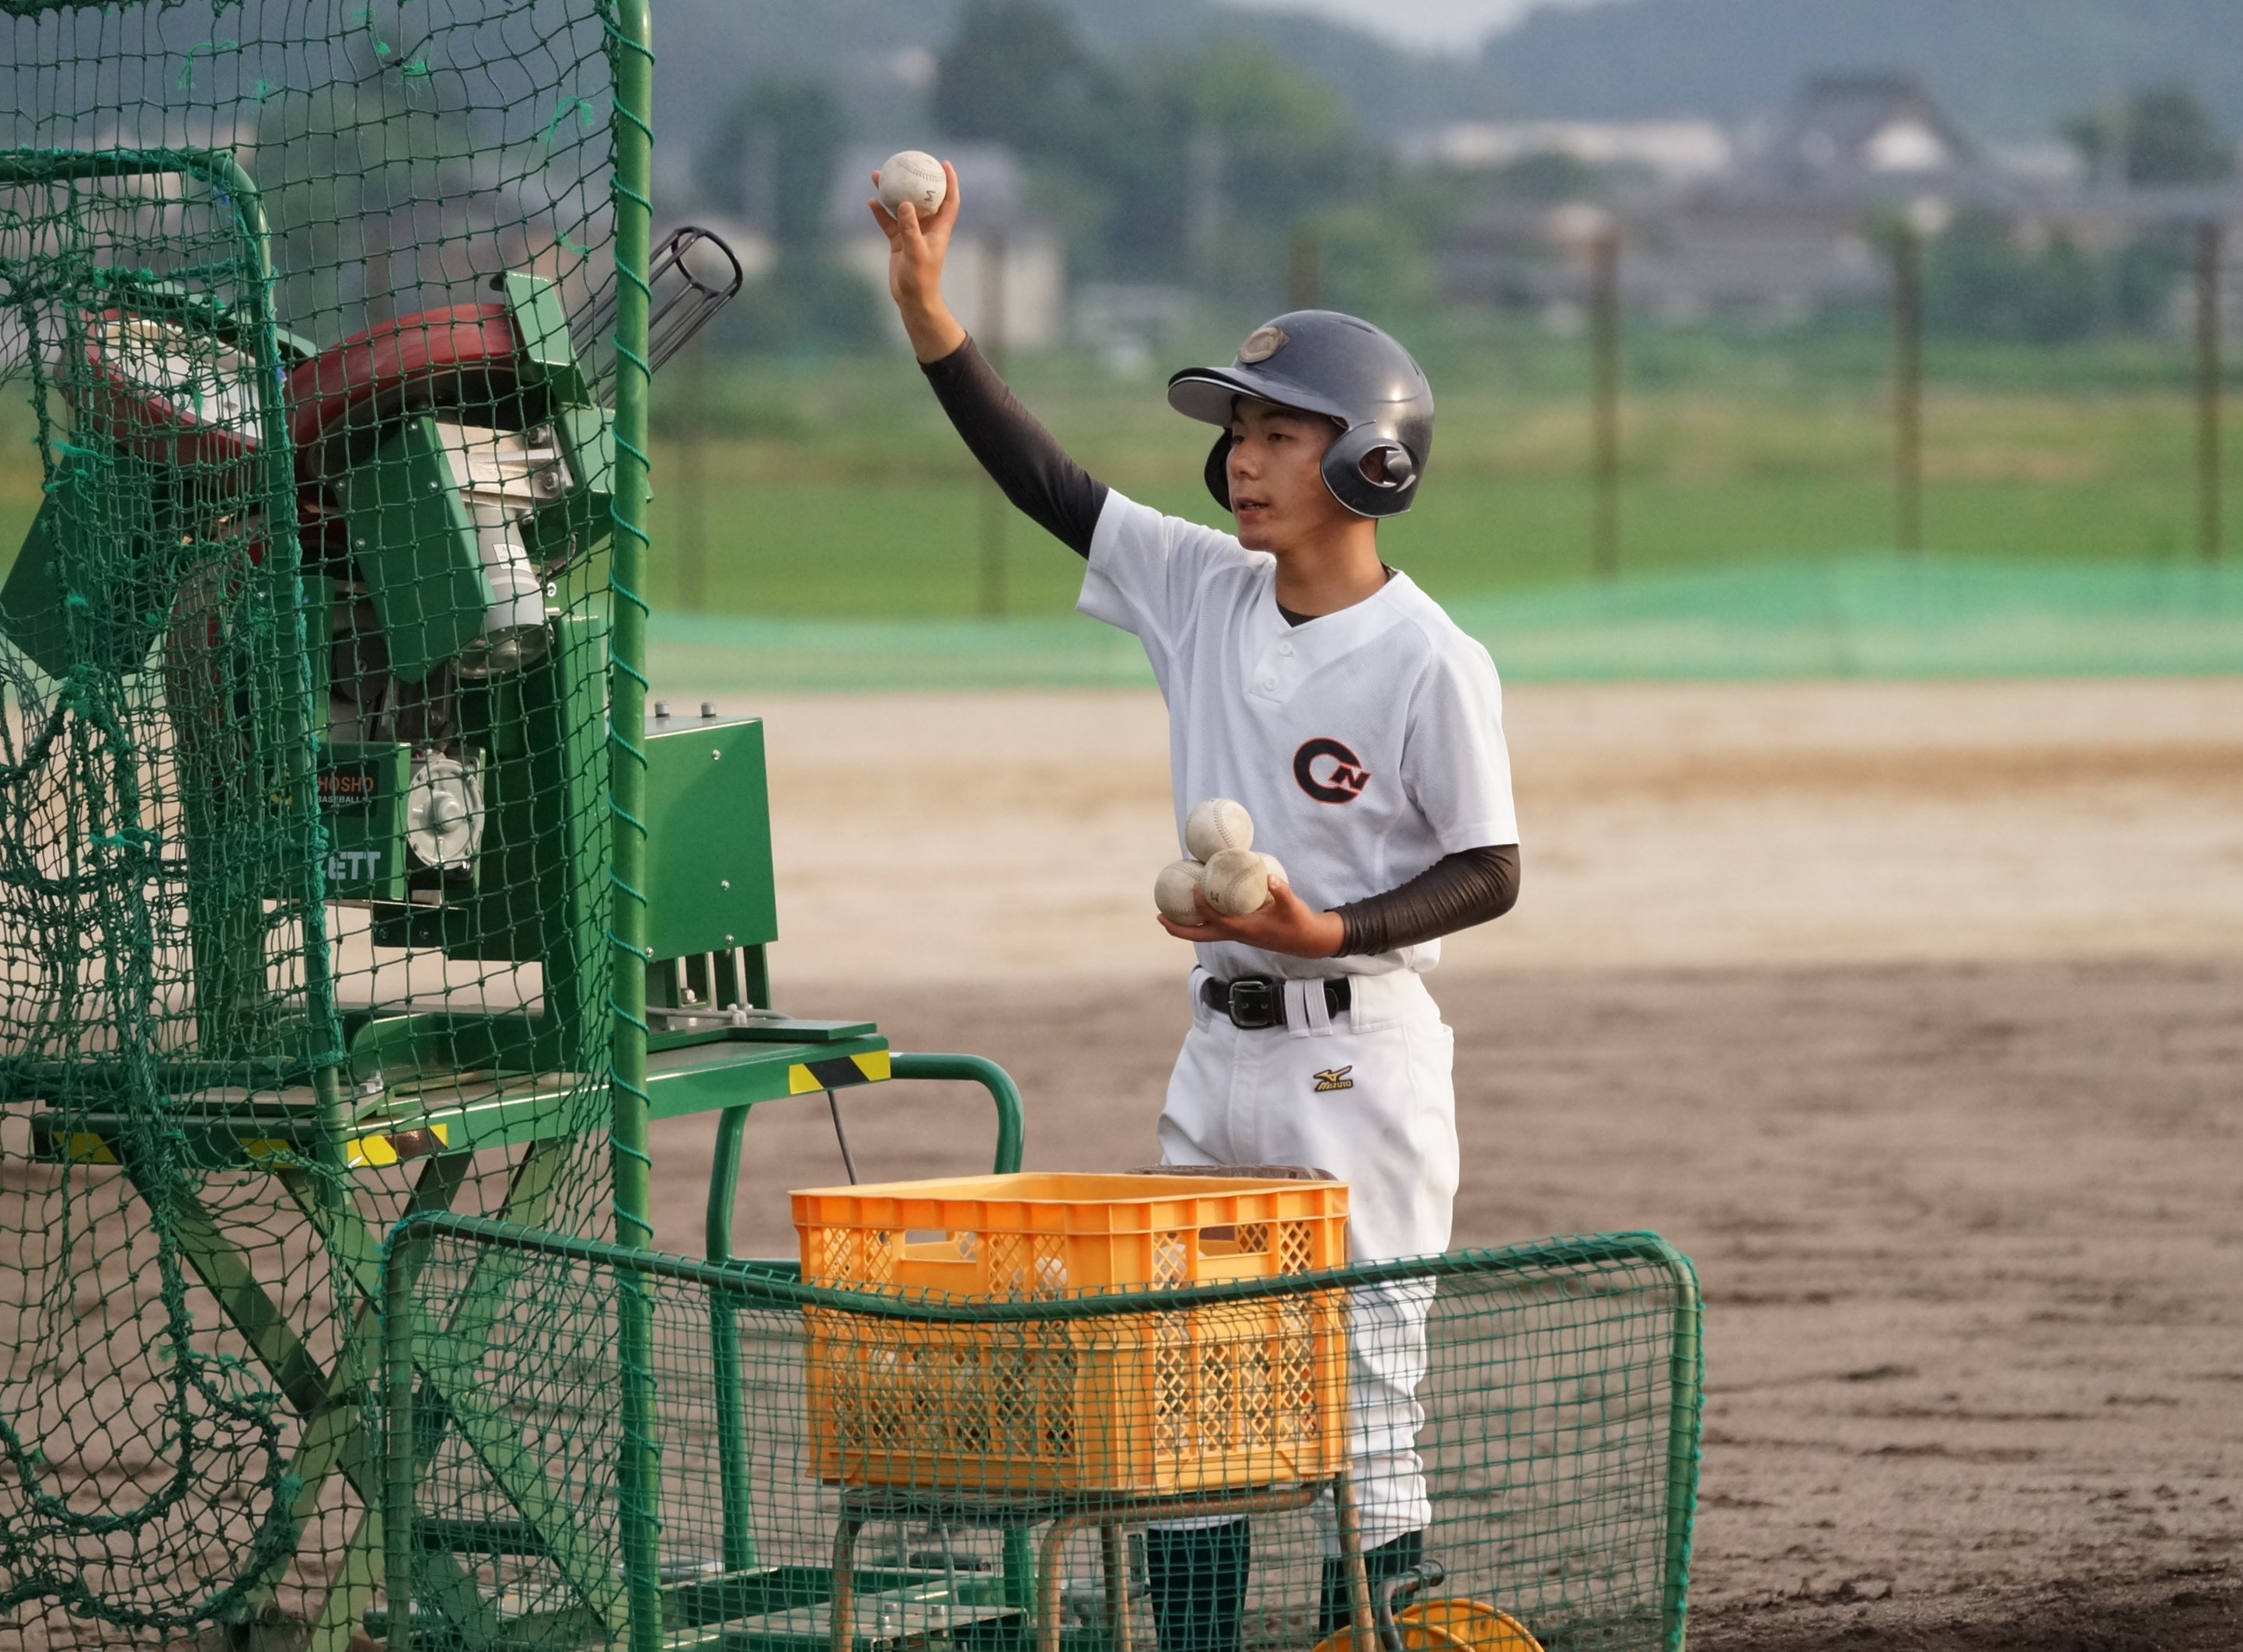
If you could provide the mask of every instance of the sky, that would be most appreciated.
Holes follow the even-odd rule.
[[[1489,34],[1518,20],[1523,14],[1544,5],[1597,3],[1599,0],[1224,0],[1224,3],[1260,10],[1311,12],[1356,26],[1403,45],[1438,52],[1465,54],[1473,51]]]

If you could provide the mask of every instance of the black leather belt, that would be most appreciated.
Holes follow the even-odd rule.
[[[1272,977],[1252,977],[1227,981],[1209,978],[1202,983],[1202,996],[1209,1009],[1226,1017],[1242,1030],[1260,1030],[1286,1026],[1285,982]],[[1342,977],[1315,984],[1322,986],[1329,1014],[1335,1016],[1349,1009],[1351,1002],[1351,983]]]

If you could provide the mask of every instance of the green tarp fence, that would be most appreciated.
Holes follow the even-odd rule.
[[[2100,566],[1864,557],[1752,566],[1450,602],[1453,617],[1487,645],[1507,681],[1522,682],[2171,675],[2243,671],[2243,569],[2192,562]],[[848,691],[1148,687],[1153,679],[1134,638],[1077,615],[1003,621],[799,620],[657,614],[650,630],[650,663],[657,692]]]

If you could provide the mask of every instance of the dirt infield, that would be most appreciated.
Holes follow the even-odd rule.
[[[1500,923],[1450,944],[1448,968],[2243,955],[2243,678],[2194,682],[1526,687],[1508,695],[1526,872],[1520,908]],[[1084,694],[835,696],[719,705],[768,717],[776,846],[781,869],[779,978],[793,985],[924,981],[933,958],[952,979],[1170,979],[1180,950],[1148,917],[1152,872],[1173,855],[1163,709],[1152,694]]]
[[[1655,1226],[1696,1258],[1706,1282],[1710,1393],[1692,1644],[1740,1652],[1847,1647],[2234,1649],[2243,1583],[2243,684],[1527,691],[1512,703],[1526,838],[1525,902],[1516,917],[1457,947],[1433,984],[1458,1035],[1458,1095],[1467,1164],[1457,1239],[1484,1244],[1583,1229]],[[1142,885],[1169,850],[1158,708],[1126,695],[1021,702],[987,699],[807,702],[771,708],[782,873],[781,1003],[800,1013],[878,1015],[899,1047],[981,1050],[1017,1073],[1029,1098],[1032,1165],[1096,1169],[1142,1162],[1183,1011],[1178,953],[1144,918]],[[935,1174],[987,1164],[987,1103],[973,1091],[851,1095],[852,1140],[867,1177]],[[839,1177],[822,1105],[761,1116],[737,1224],[743,1250],[786,1252],[783,1188]],[[661,1243],[699,1250],[707,1125],[661,1126]]]
[[[1804,1647],[1853,1625],[2024,1627],[2053,1595],[2074,1624],[2107,1606],[2121,1626],[2180,1595],[2213,1599],[2243,1581],[2243,1213],[2238,1211],[2235,1069],[2243,1051],[2243,965],[2142,962],[1454,977],[1444,1004],[1459,1035],[1459,1107],[1467,1169],[1457,1239],[1487,1244],[1571,1231],[1654,1226],[1694,1256],[1706,1282],[1710,1407],[1694,1584],[1700,1648]],[[984,1050],[1016,1073],[1031,1101],[1030,1165],[1101,1169],[1152,1158],[1150,1125],[1183,1009],[1164,987],[1030,989],[1008,985],[817,996],[806,1008],[876,1010],[900,1045]],[[983,1167],[990,1130],[977,1091],[850,1095],[851,1143],[868,1179]],[[758,1119],[756,1164],[738,1214],[743,1246],[768,1254],[791,1249],[778,1196],[791,1177],[840,1178],[822,1104]],[[664,1211],[661,1242],[698,1250],[704,1129],[672,1120],[657,1154],[683,1198]],[[1925,1642],[1934,1645],[2234,1647],[2231,1627],[2205,1640]]]

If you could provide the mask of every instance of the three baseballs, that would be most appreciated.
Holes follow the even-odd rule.
[[[1184,836],[1190,857],[1170,863],[1155,877],[1155,905],[1170,922],[1196,927],[1199,920],[1193,896],[1198,892],[1216,912],[1235,917],[1257,911],[1270,902],[1271,880],[1290,881],[1276,857],[1251,850],[1254,825],[1245,807],[1229,798],[1209,798],[1196,805],[1188,814]]]
[[[1182,858],[1162,868],[1155,878],[1155,902],[1162,915],[1180,924],[1196,926],[1201,921],[1194,898],[1206,869],[1200,861]]]
[[[1190,809],[1185,827],[1186,849],[1191,856],[1202,862],[1211,862],[1217,854],[1228,850],[1249,850],[1254,830],[1252,819],[1244,807],[1233,800],[1220,797],[1205,800]]]
[[[911,202],[922,220],[938,211],[946,198],[947,185],[941,164],[927,153],[913,150],[895,153],[879,168],[879,198],[892,213],[906,201]]]
[[[1265,857],[1248,849],[1225,849],[1212,856],[1207,863],[1201,884],[1208,904],[1220,913],[1235,917],[1257,911],[1270,898],[1270,873]]]

